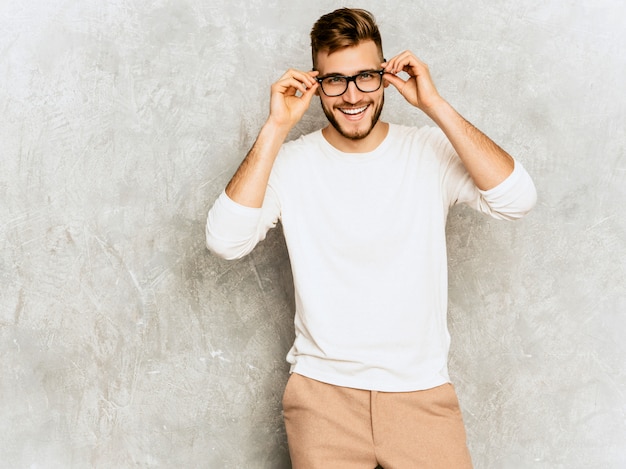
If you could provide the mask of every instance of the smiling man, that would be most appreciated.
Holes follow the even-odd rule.
[[[207,247],[228,260],[245,256],[281,220],[292,266],[296,301],[294,343],[287,357],[292,372],[283,397],[284,416],[293,468],[368,469],[380,465],[387,469],[412,468],[471,468],[462,416],[447,368],[450,339],[447,328],[447,269],[445,226],[449,207],[460,202],[495,218],[513,220],[523,216],[535,205],[536,193],[532,180],[520,164],[455,111],[437,92],[426,65],[408,50],[385,61],[380,34],[372,15],[364,10],[342,8],[319,18],[311,32],[313,71],[289,70],[271,87],[270,114],[248,155],[209,212],[206,229]],[[385,89],[391,87],[401,93],[407,102],[431,118],[437,126],[418,128],[380,121]],[[287,135],[304,114],[317,94],[330,125],[286,144]]]
[[[315,78],[322,87],[322,108],[331,125],[323,130],[324,137],[334,145],[340,145],[347,139],[353,141],[354,151],[363,152],[363,142],[354,143],[367,138],[375,128],[375,134],[370,140],[374,142],[381,142],[387,129],[386,125],[377,126],[383,107],[384,95],[381,90],[384,71],[381,67],[381,52],[374,41],[365,41],[358,47],[348,47],[331,53],[327,50],[316,54],[314,69],[331,71]],[[355,74],[348,77],[337,71],[347,69],[348,64],[360,64],[366,68],[347,72]],[[348,86],[353,82],[355,86]]]

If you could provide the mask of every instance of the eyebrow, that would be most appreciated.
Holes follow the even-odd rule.
[[[347,77],[359,75],[359,74],[367,72],[377,72],[381,70],[382,69],[378,69],[368,68],[369,69],[364,69],[359,71],[352,75],[347,75],[339,73],[331,73],[321,76],[317,77],[319,78],[338,77]]]

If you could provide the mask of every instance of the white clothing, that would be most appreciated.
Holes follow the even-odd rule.
[[[295,341],[287,357],[292,371],[317,380],[336,385],[362,389],[395,392],[429,389],[449,381],[447,366],[450,338],[447,327],[447,264],[445,227],[448,210],[454,203],[465,203],[475,209],[499,219],[516,219],[527,213],[535,204],[536,192],[529,175],[517,161],[510,177],[488,192],[478,190],[441,129],[431,127],[415,128],[391,124],[386,138],[374,151],[367,153],[343,153],[331,146],[318,131],[283,145],[274,165],[262,209],[243,207],[222,193],[208,214],[206,234],[208,248],[227,259],[245,256],[281,219],[292,267],[296,298]]]

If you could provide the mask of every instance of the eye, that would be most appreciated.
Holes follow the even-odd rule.
[[[371,72],[367,71],[369,72],[364,72],[359,74],[358,77],[359,80],[364,81],[368,81],[374,79],[376,74],[373,72]]]
[[[345,79],[343,77],[339,76],[332,76],[324,79],[325,83],[330,84],[328,85],[340,84],[344,83]]]

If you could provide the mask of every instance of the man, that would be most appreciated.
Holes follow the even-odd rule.
[[[292,370],[283,399],[284,415],[293,468],[370,469],[379,464],[385,468],[471,468],[460,409],[446,369],[450,338],[447,329],[447,270],[445,224],[449,207],[461,202],[499,219],[516,219],[527,213],[537,200],[533,183],[521,165],[457,113],[437,92],[426,65],[408,50],[385,61],[380,35],[372,15],[361,9],[341,9],[320,17],[311,31],[313,71],[288,70],[271,88],[270,114],[250,152],[208,214],[206,233],[208,248],[227,259],[245,256],[280,218],[292,265],[296,300],[295,341],[287,357]],[[407,101],[430,117],[438,127],[411,128],[380,121],[385,89],[392,85]],[[308,108],[314,95],[318,95],[329,125],[318,131],[285,144],[287,135]],[[401,72],[408,74],[408,80],[396,75]]]

